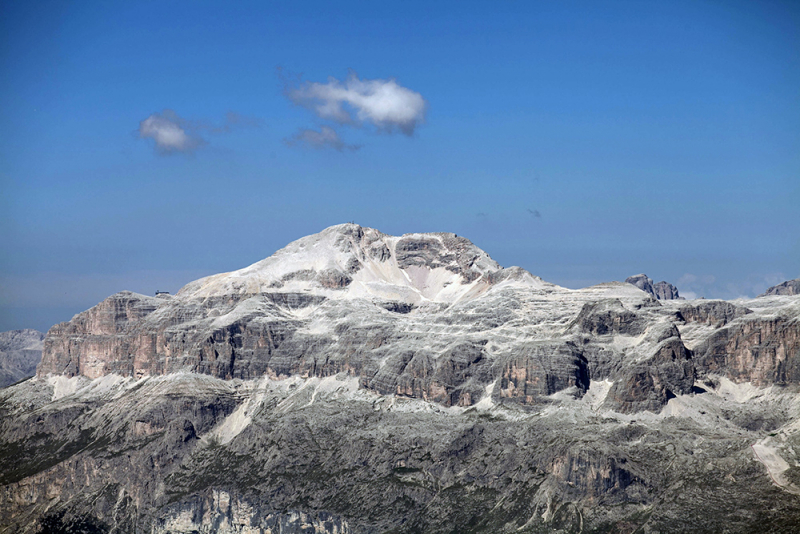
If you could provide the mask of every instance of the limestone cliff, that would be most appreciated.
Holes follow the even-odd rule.
[[[252,266],[191,282],[173,296],[120,292],[48,332],[36,378],[0,392],[0,532],[304,533],[587,532],[718,532],[721,522],[729,532],[793,532],[800,515],[800,298],[781,294],[734,302],[667,299],[627,283],[609,283],[578,290],[557,287],[517,267],[503,268],[466,239],[450,234],[412,234],[396,237],[348,223],[299,240]]]

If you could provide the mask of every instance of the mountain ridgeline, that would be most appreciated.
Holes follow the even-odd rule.
[[[716,532],[722,520],[729,532],[789,532],[800,520],[800,310],[800,297],[780,293],[736,302],[680,299],[676,287],[641,276],[576,291],[550,284],[518,267],[503,268],[467,239],[449,233],[392,235],[346,223],[291,243],[268,258],[243,269],[190,282],[174,296],[120,292],[48,331],[36,379],[0,391],[2,512],[0,532],[68,531],[84,524],[99,532],[399,533],[404,532]]]

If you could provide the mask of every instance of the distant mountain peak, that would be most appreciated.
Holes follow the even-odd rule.
[[[626,278],[625,282],[633,285],[644,291],[659,300],[669,300],[682,299],[679,295],[678,290],[675,286],[665,281],[655,283],[643,273]]]
[[[252,294],[275,291],[311,292],[324,294],[329,298],[366,297],[370,296],[413,303],[425,301],[452,302],[489,286],[494,275],[503,270],[489,255],[467,239],[452,233],[412,233],[393,237],[375,229],[347,223],[329,227],[318,233],[296,240],[267,258],[237,271],[215,275],[188,284],[178,293],[178,297],[205,297],[234,294]],[[529,276],[531,283],[536,283],[535,277]]]
[[[771,287],[766,290],[763,294],[759,295],[759,297],[774,295],[800,295],[800,278],[789,280]]]

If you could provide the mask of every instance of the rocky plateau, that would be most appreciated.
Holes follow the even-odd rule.
[[[268,258],[243,269],[190,282],[175,295],[116,294],[48,331],[35,378],[0,390],[0,533],[89,532],[118,533],[536,533],[797,532],[800,518],[800,296],[781,293],[734,301],[680,299],[676,287],[641,276],[577,290],[554,286],[518,267],[503,268],[467,239],[449,233],[393,235],[347,223],[295,241]]]

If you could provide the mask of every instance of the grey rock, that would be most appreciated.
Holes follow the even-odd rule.
[[[624,413],[638,412],[643,410],[658,411],[671,399],[678,395],[691,393],[695,382],[695,368],[690,352],[685,348],[678,335],[661,342],[651,358],[625,369],[621,374],[621,379],[615,382],[609,394],[606,405],[615,410]]]
[[[411,234],[397,238],[352,224],[336,226],[293,243],[269,258],[242,270],[189,283],[175,296],[161,299],[123,291],[52,329],[46,340],[39,376],[54,374],[97,378],[110,373],[135,377],[190,371],[221,378],[250,380],[263,376],[331,376],[343,372],[358,378],[361,387],[382,394],[396,394],[437,402],[447,406],[469,406],[479,401],[491,387],[497,401],[530,404],[546,403],[548,396],[565,389],[581,396],[591,380],[609,379],[615,383],[608,405],[625,412],[659,411],[673,395],[690,391],[696,374],[728,371],[736,350],[724,348],[724,358],[717,353],[728,330],[718,330],[697,343],[703,353],[699,369],[691,352],[683,344],[675,325],[702,322],[719,328],[752,312],[732,304],[710,301],[669,309],[625,284],[609,284],[572,292],[546,283],[517,267],[503,269],[467,240],[452,234]],[[730,375],[736,379],[758,375],[758,381],[798,382],[794,372],[776,360],[771,372],[753,358],[735,360],[745,365]],[[778,336],[792,350],[796,324],[790,320]],[[640,275],[636,283],[652,290],[648,277]]]
[[[35,375],[36,367],[40,361],[43,347],[44,334],[38,331],[30,329],[8,331],[0,333],[0,388],[4,387]]]
[[[609,283],[574,291],[551,285],[519,268],[502,268],[469,241],[451,234],[412,234],[395,238],[351,223],[294,242],[271,257],[246,268],[192,282],[174,296],[151,297],[122,291],[49,331],[36,378],[0,390],[0,532],[300,533],[699,532],[795,532],[800,516],[800,300],[789,297],[728,302],[660,299],[629,284]]]
[[[796,279],[790,280],[769,288],[762,294],[758,297],[773,295],[787,295],[791,296],[796,295],[800,295],[800,278]]]
[[[714,300],[698,300],[691,303],[692,304],[682,305],[679,309],[679,313],[684,320],[691,323],[702,323],[717,327],[721,327],[736,319],[747,315],[753,313],[750,309],[724,301]]]
[[[681,298],[676,287],[669,283],[664,281],[653,283],[653,280],[649,278],[644,274],[639,274],[627,278],[624,282],[632,284],[659,300],[672,300]]]
[[[533,409],[519,403],[444,410],[424,400],[372,393],[362,395],[347,376],[241,382],[187,373],[105,383],[74,376],[72,393],[58,393],[46,380],[34,379],[0,392],[0,498],[0,522],[7,532],[72,531],[91,526],[94,532],[232,532],[344,533],[415,532],[566,532],[639,529],[645,532],[717,532],[721,522],[728,532],[790,532],[800,517],[800,499],[774,484],[763,465],[754,459],[752,445],[777,432],[789,432],[798,415],[791,407],[797,388],[769,402],[740,403],[709,387],[707,394],[680,394],[676,398],[695,407],[688,414],[637,419],[606,409],[597,409],[585,398],[570,396]],[[788,459],[800,436],[790,434],[789,447],[776,449]],[[251,420],[244,425],[240,416],[247,411]],[[658,363],[671,359],[661,350]]]
[[[763,386],[773,384],[782,385],[800,382],[800,330],[797,317],[760,317],[752,313],[713,332],[694,350],[697,369],[702,372],[722,374],[738,382],[748,382]]]

